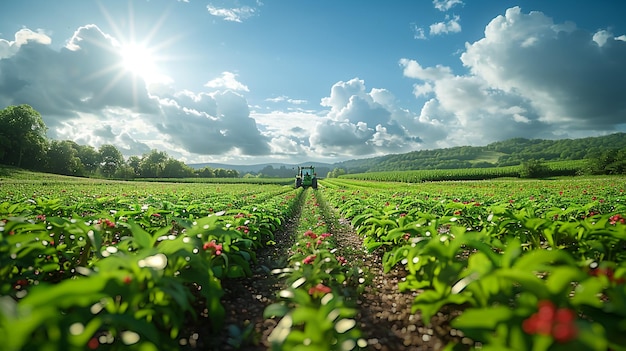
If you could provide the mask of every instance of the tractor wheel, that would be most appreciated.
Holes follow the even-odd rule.
[[[297,178],[295,181],[295,188],[298,188],[302,186],[302,180],[301,178]]]
[[[317,189],[318,188],[317,179],[318,178],[312,178],[312,182],[311,185],[313,189]]]

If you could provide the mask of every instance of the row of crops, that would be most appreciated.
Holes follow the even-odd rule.
[[[341,178],[346,179],[386,182],[394,182],[415,183],[431,181],[481,180],[508,177],[518,178],[523,171],[524,166],[520,165],[511,166],[480,168],[446,169],[417,170],[401,171],[384,171],[342,175]],[[574,160],[572,161],[558,161],[545,163],[546,170],[544,176],[572,176],[581,172],[586,166],[586,160]]]
[[[278,293],[278,301],[266,308],[264,314],[266,318],[281,318],[268,339],[272,350],[301,350],[316,351],[339,350],[343,351],[365,349],[368,344],[357,325],[356,299],[366,283],[365,273],[362,268],[337,242],[332,232],[333,216],[320,193],[309,188],[304,193],[305,202],[302,207],[298,227],[295,232],[295,242],[291,250],[287,266],[274,272],[285,281],[286,287]]]
[[[274,185],[239,186],[235,185],[164,184],[100,182],[83,181],[31,184],[27,182],[3,183],[0,192],[0,338],[3,350],[178,350],[190,342],[182,337],[181,330],[202,312],[209,317],[213,333],[222,329],[225,312],[220,300],[223,295],[222,281],[251,275],[258,248],[273,244],[274,234],[285,218],[292,215],[303,190]],[[205,311],[196,311],[199,302]]]
[[[324,198],[350,221],[363,240],[367,249],[381,253],[386,272],[399,265],[408,273],[398,287],[403,291],[415,293],[413,312],[419,312],[425,322],[444,308],[452,306],[463,312],[451,323],[474,341],[477,349],[485,350],[626,350],[626,199],[624,178],[585,178],[549,181],[506,181],[426,183],[419,185],[389,185],[342,179],[324,180]]]

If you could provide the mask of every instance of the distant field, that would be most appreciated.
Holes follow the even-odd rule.
[[[90,182],[99,183],[122,182],[126,183],[131,182],[151,182],[174,183],[189,183],[232,184],[263,184],[286,185],[293,184],[294,178],[141,178],[133,180],[119,180],[96,178],[85,178],[52,174],[48,173],[35,172],[6,166],[0,165],[0,184],[9,183],[23,183],[21,182],[48,184],[71,183],[78,183]]]
[[[515,166],[497,167],[481,168],[447,169],[396,171],[373,172],[356,174],[348,174],[340,176],[340,178],[360,180],[414,183],[427,181],[480,180],[511,177],[515,178],[519,177],[522,166],[519,165]],[[573,161],[564,161],[546,162],[545,164],[549,170],[548,176],[572,176],[577,174],[585,168],[586,160],[575,160]]]
[[[294,184],[294,178],[141,178],[134,181],[149,182],[161,182],[184,183],[202,183],[217,184],[215,183],[224,184],[264,184],[287,185]]]
[[[486,162],[496,164],[500,156],[505,155],[504,153],[495,151],[483,151],[476,159],[469,161],[473,164],[477,163]]]

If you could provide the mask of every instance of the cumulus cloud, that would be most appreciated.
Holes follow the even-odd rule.
[[[210,88],[219,90],[224,89],[228,89],[236,91],[244,91],[248,92],[249,88],[245,85],[240,82],[236,80],[236,74],[229,72],[222,72],[221,76],[214,79],[206,83],[205,86]]]
[[[0,102],[4,106],[27,103],[40,112],[49,130],[50,138],[67,139],[97,147],[103,144],[115,144],[126,155],[140,155],[154,148],[165,148],[181,155],[266,155],[270,153],[269,139],[261,133],[260,128],[250,114],[246,99],[238,91],[247,92],[248,88],[237,80],[235,74],[227,72],[205,84],[211,91],[198,93],[163,89],[155,93],[148,90],[143,80],[124,69],[118,41],[94,25],[79,27],[61,50],[51,49],[51,40],[43,34],[24,29],[17,33],[15,41],[0,41],[3,56],[0,60]]]
[[[48,45],[52,42],[50,37],[41,31],[33,32],[31,29],[24,28],[15,33],[15,40],[11,41],[3,39],[0,39],[0,59],[7,58],[14,55],[18,51],[21,46],[29,42],[35,42],[44,45]]]
[[[312,149],[324,155],[372,155],[413,150],[422,145],[423,140],[421,134],[436,127],[427,122],[423,123],[419,121],[418,116],[397,107],[394,96],[388,91],[384,89],[371,89],[368,93],[363,80],[356,78],[346,81],[340,81],[333,85],[330,96],[323,98],[321,104],[330,109],[325,117],[317,123],[309,138]]]
[[[182,97],[177,101],[165,101],[160,105],[164,112],[160,115],[161,120],[156,124],[157,129],[166,137],[168,142],[181,147],[191,153],[203,155],[219,155],[229,153],[241,155],[266,155],[270,153],[269,140],[261,134],[254,119],[250,115],[247,102],[244,97],[230,90],[226,90],[212,94],[200,94],[195,96],[188,92],[178,96]],[[209,107],[201,109],[195,109],[199,107]]]
[[[491,87],[519,96],[528,101],[544,123],[562,123],[567,126],[581,128],[602,128],[609,129],[623,123],[626,112],[626,101],[623,94],[623,83],[626,79],[626,42],[616,39],[612,33],[602,30],[593,33],[577,28],[571,23],[555,24],[552,19],[539,12],[523,13],[519,7],[514,7],[492,20],[485,29],[485,37],[478,41],[467,45],[460,59],[473,75],[482,79]]]
[[[364,79],[354,78],[347,81],[339,81],[331,87],[329,96],[322,98],[319,105],[328,109],[322,111],[306,110],[259,112],[254,112],[254,119],[263,126],[263,134],[271,139],[272,154],[279,157],[300,155],[299,160],[304,161],[315,159],[331,162],[359,156],[369,156],[412,151],[419,148],[437,145],[436,138],[445,138],[447,128],[437,121],[431,120],[420,120],[419,114],[400,108],[394,95],[389,90],[378,88],[367,89]]]
[[[53,126],[68,118],[78,117],[80,112],[92,113],[107,107],[124,107],[138,112],[153,113],[157,111],[155,102],[148,94],[144,83],[121,67],[121,58],[117,44],[111,37],[103,33],[94,24],[78,28],[64,48],[57,52],[50,47],[50,41],[27,30],[21,30],[16,37],[28,38],[16,41],[17,50],[9,56],[0,60],[0,95],[5,105],[26,103],[30,104],[44,116],[44,120],[48,126]]]
[[[435,125],[445,125],[449,132],[446,137],[446,143],[453,145],[482,144],[514,137],[529,137],[544,138],[565,137],[563,130],[594,130],[600,133],[610,131],[625,123],[626,101],[623,97],[623,83],[626,79],[626,66],[620,63],[626,62],[626,44],[607,30],[600,30],[594,33],[578,29],[571,23],[558,24],[541,12],[523,13],[519,7],[514,7],[492,20],[485,28],[485,37],[473,43],[468,43],[460,59],[470,72],[464,75],[454,75],[448,66],[423,67],[417,60],[400,59],[404,76],[418,80],[413,91],[416,97],[427,98],[419,117],[420,122]]]

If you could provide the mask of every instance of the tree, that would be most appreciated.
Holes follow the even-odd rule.
[[[342,175],[346,174],[346,173],[345,169],[341,168],[334,168],[332,171],[328,172],[327,177],[330,178],[336,178]]]
[[[74,147],[75,143],[67,140],[62,141],[52,140],[46,154],[47,163],[46,171],[57,174],[70,175],[82,175],[83,167],[81,160],[77,157],[77,152]]]
[[[225,178],[229,177],[228,172],[226,169],[219,168],[214,170],[216,178]]]
[[[130,156],[127,161],[128,166],[130,166],[133,170],[134,177],[135,176],[139,176],[141,173],[141,167],[140,169],[141,164],[141,160],[142,159],[137,156]]]
[[[47,142],[46,134],[47,128],[40,114],[29,105],[24,104],[17,106],[10,106],[0,111],[0,163],[32,169],[40,170],[44,169],[44,157],[46,152]]]
[[[609,149],[601,153],[597,153],[590,157],[590,174],[626,174],[626,147],[620,150],[616,149]]]
[[[89,145],[81,145],[75,144],[74,148],[75,148],[77,155],[81,162],[85,171],[86,175],[91,175],[95,173],[99,166],[101,162],[100,153],[93,147]]]
[[[124,165],[124,160],[123,156],[119,150],[113,145],[106,144],[99,147],[100,160],[101,159],[99,170],[106,177],[111,177],[117,172],[120,167]]]
[[[198,169],[193,172],[199,177],[204,178],[214,178],[215,176],[214,172],[210,167],[206,167],[206,166],[201,169]]]
[[[194,173],[192,168],[188,166],[184,163],[180,161],[176,160],[172,158],[168,158],[165,162],[165,164],[161,173],[161,177],[172,178],[183,178],[192,177]]]
[[[541,161],[532,159],[522,163],[522,168],[520,172],[520,178],[539,178],[544,177],[549,175],[550,169]]]
[[[122,179],[133,179],[135,176],[134,169],[130,166],[126,164],[123,164],[117,169],[114,175],[115,178]]]
[[[161,177],[161,174],[169,157],[166,152],[161,152],[155,149],[152,149],[151,152],[142,156],[142,160],[140,164],[140,171],[141,177],[150,178],[154,178]]]

